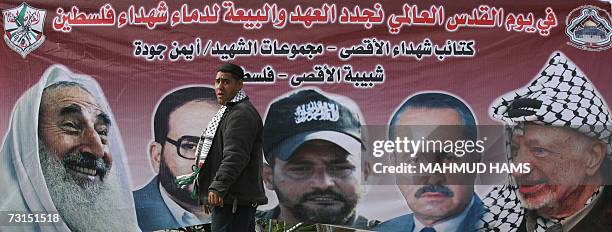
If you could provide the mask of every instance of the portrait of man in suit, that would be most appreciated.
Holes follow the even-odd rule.
[[[147,231],[182,227],[210,223],[210,216],[198,202],[189,195],[193,189],[193,184],[184,189],[178,187],[175,183],[176,176],[183,175],[192,172],[192,166],[196,157],[196,149],[202,130],[219,109],[213,88],[204,86],[191,86],[177,89],[170,92],[159,101],[154,114],[153,123],[153,139],[150,143],[148,152],[152,167],[158,173],[142,188],[134,191],[134,197],[139,226],[142,230]]]
[[[480,218],[484,210],[482,202],[474,192],[473,182],[475,178],[475,174],[418,173],[420,174],[397,174],[396,180],[397,185],[412,213],[400,216],[384,222],[374,229],[378,231],[437,232],[473,231],[477,229]],[[391,118],[389,128],[389,140],[395,140],[396,137],[417,140],[441,141],[476,140],[477,136],[476,120],[470,108],[459,99],[449,94],[438,92],[424,92],[412,96],[399,106]],[[404,153],[398,153],[394,155],[395,163],[431,164],[452,163],[472,163],[480,161],[480,154],[467,153],[460,156],[437,149],[433,149],[425,152],[419,151],[414,156]]]

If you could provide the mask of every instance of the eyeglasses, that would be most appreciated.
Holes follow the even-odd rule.
[[[196,158],[196,151],[198,142],[200,138],[199,137],[191,136],[182,136],[176,141],[167,137],[166,136],[166,141],[167,141],[172,144],[177,148],[177,154],[181,157],[190,160],[195,160]]]

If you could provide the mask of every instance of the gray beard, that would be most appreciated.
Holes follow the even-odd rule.
[[[117,178],[116,172],[112,171],[108,172],[102,183],[79,183],[66,168],[58,158],[54,151],[49,151],[43,143],[39,142],[39,151],[41,168],[52,200],[62,219],[71,230],[76,231],[124,231],[129,230],[136,220],[129,206],[126,206],[124,201],[125,197]]]

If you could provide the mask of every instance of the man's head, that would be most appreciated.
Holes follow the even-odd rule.
[[[217,71],[215,79],[215,91],[218,104],[225,105],[229,101],[231,101],[242,88],[243,84],[244,70],[239,66],[231,63],[227,63],[220,66]]]
[[[604,173],[611,150],[612,142],[612,118],[607,105],[599,93],[576,65],[559,52],[555,52],[544,66],[543,70],[527,85],[502,96],[493,103],[490,112],[492,117],[507,124],[509,141],[508,160],[514,163],[529,163],[531,168],[530,173],[513,173],[519,199],[524,208],[536,210],[540,214],[548,217],[559,218],[571,215],[581,210],[607,177]]]
[[[111,171],[112,155],[109,148],[111,139],[111,119],[109,115],[84,86],[73,82],[58,82],[45,88],[43,92],[39,112],[39,155],[42,171],[52,200],[62,218],[71,229],[78,230],[112,228],[115,224],[109,225],[109,221],[119,224],[130,215],[118,210],[126,208],[117,200],[122,199],[122,190],[116,171]],[[100,214],[104,214],[108,220],[99,220]]]
[[[528,209],[555,209],[572,195],[582,190],[585,185],[601,185],[601,166],[605,159],[605,153],[606,145],[600,141],[592,138],[568,128],[548,126],[533,124],[526,124],[520,132],[512,134],[511,157],[513,163],[530,163],[531,172],[522,174],[518,172],[512,173],[518,186],[518,196],[523,206]]]
[[[190,185],[185,189],[178,188],[174,182],[177,176],[183,175],[192,172],[192,166],[196,157],[196,149],[200,136],[210,120],[215,115],[219,108],[215,101],[215,94],[214,89],[207,87],[188,87],[172,91],[161,99],[156,109],[153,121],[154,135],[154,139],[149,146],[149,152],[153,167],[158,173],[159,180],[163,188],[170,194],[171,198],[184,207],[197,207],[197,201],[190,197],[190,193],[193,189],[193,185]]]
[[[361,120],[359,109],[350,99],[336,96],[311,89],[298,91],[277,100],[270,105],[264,126],[264,153],[268,164],[264,168],[263,176],[267,188],[276,191],[281,211],[279,220],[342,224],[346,223],[348,218],[354,215],[354,209],[361,195],[359,184],[361,166],[360,155],[362,147]]]
[[[108,138],[111,124],[110,117],[101,107],[85,88],[75,82],[59,82],[45,88],[43,92],[39,114],[39,138],[47,149],[57,156],[56,158],[72,173],[71,177],[83,185],[91,183],[100,183],[110,170],[112,163],[112,156],[109,152]]]
[[[443,93],[421,93],[406,100],[396,111],[391,118],[389,130],[390,140],[396,140],[396,137],[402,138],[406,137],[411,140],[442,141],[475,140],[477,136],[476,121],[470,109],[460,100],[450,95]],[[398,186],[402,194],[415,215],[422,223],[430,224],[456,216],[464,210],[471,201],[474,189],[473,184],[474,176],[457,174],[427,174],[418,176],[397,176]],[[446,153],[437,149],[433,149],[428,152],[419,152],[413,157],[405,153],[399,153],[395,155],[396,163],[462,163],[475,162],[479,160],[479,154],[464,154],[461,158],[452,153]]]

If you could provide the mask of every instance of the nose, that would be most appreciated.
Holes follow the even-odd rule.
[[[529,153],[527,146],[522,146],[513,149],[517,149],[515,154],[517,154],[512,157],[512,162],[515,166],[521,163],[529,163],[533,166],[532,158],[530,154]],[[530,173],[516,172],[512,172],[512,175],[516,178],[518,178],[529,174]]]
[[[79,152],[84,153],[89,153],[94,155],[98,158],[105,158],[106,150],[106,146],[103,142],[102,139],[98,133],[94,128],[90,126],[83,131],[81,138]]]
[[[334,177],[330,176],[325,169],[325,167],[317,167],[319,168],[315,168],[315,173],[314,173],[312,178],[311,179],[311,187],[323,190],[334,186]]]
[[[430,174],[429,177],[426,182],[427,185],[441,185],[446,183],[446,177],[444,174],[436,173],[434,174]]]

